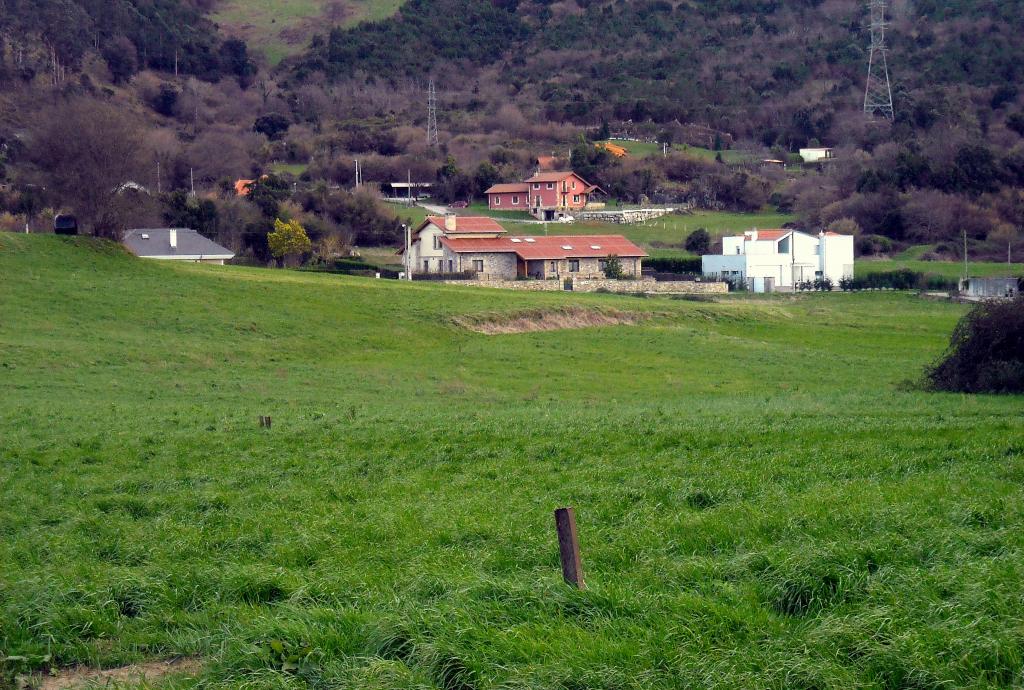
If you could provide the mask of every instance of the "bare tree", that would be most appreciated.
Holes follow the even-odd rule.
[[[138,202],[125,195],[126,190],[145,193],[146,165],[153,158],[145,153],[141,128],[119,110],[107,104],[85,99],[65,101],[45,113],[33,131],[30,151],[44,184],[58,200],[61,206],[73,209],[83,227],[88,228],[96,236],[118,239]]]

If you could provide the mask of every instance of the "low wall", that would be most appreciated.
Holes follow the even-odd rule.
[[[630,224],[643,222],[673,213],[676,209],[668,208],[650,208],[646,209],[628,209],[616,211],[594,211],[586,210],[576,213],[576,219],[582,221],[591,221],[618,224]]]
[[[671,281],[637,280],[581,279],[575,279],[573,283],[573,292],[584,293],[591,293],[603,290],[616,293],[674,294],[728,294],[728,283],[720,282]],[[477,281],[443,281],[445,284],[527,291],[564,291],[564,284],[562,280],[479,280]]]
[[[595,280],[574,280],[573,291],[578,292],[595,292],[601,290],[620,293],[677,294],[728,294],[728,283],[718,282],[671,281],[637,280],[618,280],[599,279]]]
[[[560,280],[516,280],[512,281],[508,280],[467,280],[465,281],[443,281],[445,284],[472,287],[480,287],[527,291],[563,291],[563,282]]]

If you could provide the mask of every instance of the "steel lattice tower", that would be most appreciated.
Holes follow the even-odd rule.
[[[867,82],[864,105],[864,112],[871,116],[880,114],[889,119],[893,119],[894,111],[887,59],[887,50],[885,36],[887,26],[886,17],[886,0],[869,0],[871,42]]]
[[[434,80],[429,81],[428,102],[427,146],[439,146],[439,138],[437,118],[437,95]]]

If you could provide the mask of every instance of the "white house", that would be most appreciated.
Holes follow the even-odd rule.
[[[505,229],[492,218],[461,216],[450,214],[444,216],[429,216],[417,227],[410,231],[408,254],[403,248],[403,264],[410,273],[449,273],[456,270],[453,262],[450,257],[446,261],[444,249],[441,243],[442,237],[485,238],[495,238],[506,234]]]
[[[741,281],[756,292],[769,292],[779,288],[791,289],[800,282],[826,278],[837,284],[842,278],[852,278],[854,274],[854,236],[823,232],[816,236],[794,230],[751,230],[740,236],[723,237],[722,255],[707,255],[702,258],[702,271],[705,276],[734,281]]]
[[[805,163],[813,163],[821,161],[825,161],[834,159],[834,153],[832,148],[803,148],[799,150],[799,154],[803,159]]]

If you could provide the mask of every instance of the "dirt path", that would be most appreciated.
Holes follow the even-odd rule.
[[[202,665],[197,658],[182,658],[168,661],[155,661],[105,670],[99,670],[80,667],[63,670],[56,675],[43,677],[38,687],[42,690],[72,690],[84,687],[90,684],[103,686],[113,683],[139,683],[143,681],[154,681],[171,674],[194,675],[201,670]]]

